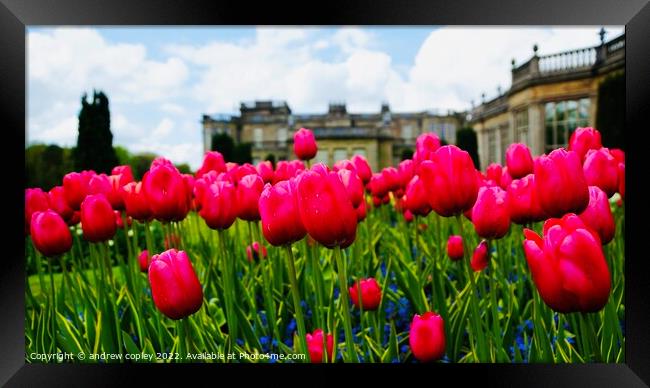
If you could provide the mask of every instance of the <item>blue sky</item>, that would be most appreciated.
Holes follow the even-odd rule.
[[[202,160],[201,118],[204,113],[236,113],[240,102],[258,99],[285,99],[296,113],[325,112],[329,101],[346,101],[349,111],[377,112],[382,101],[388,101],[394,111],[467,109],[485,92],[489,98],[497,93],[497,87],[508,88],[510,81],[510,59],[520,64],[531,56],[533,44],[538,43],[542,55],[570,49],[597,45],[599,26],[574,28],[492,27],[444,27],[361,27],[323,28],[221,27],[215,28],[175,27],[87,28],[69,27],[28,29],[28,97],[27,144],[42,142],[68,146],[76,144],[77,122],[81,95],[96,88],[105,91],[109,98],[114,142],[135,152],[152,151],[179,163],[187,162],[196,169]],[[623,27],[607,27],[609,39],[622,34]]]

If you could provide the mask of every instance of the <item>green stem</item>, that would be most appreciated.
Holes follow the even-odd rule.
[[[587,336],[591,342],[594,355],[594,361],[600,363],[603,361],[603,360],[599,344],[597,335],[591,317],[588,313],[581,313],[581,318],[583,321],[587,331]],[[583,337],[585,334],[583,332]]]
[[[478,299],[477,288],[474,275],[472,272],[470,260],[469,259],[464,267],[466,274],[470,281],[472,289],[472,294],[470,298],[470,304],[472,311],[472,315],[471,320],[473,324],[472,333],[477,343],[474,356],[476,361],[480,362],[485,361],[483,354],[486,348],[482,330],[481,331],[480,319],[480,315],[478,307]],[[456,217],[464,248],[464,257],[468,255],[468,249],[466,249],[466,236],[463,225],[463,224],[460,212]]]
[[[303,315],[300,303],[300,296],[299,292],[294,259],[291,244],[287,244],[285,247],[287,254],[288,269],[290,282],[293,298],[295,312],[298,329],[298,333],[300,348],[300,350],[303,354],[308,355],[306,339],[306,333]]]
[[[339,280],[339,291],[340,303],[342,306],[342,310],[345,334],[346,349],[347,351],[349,362],[358,362],[354,345],[351,322],[351,317],[349,307],[349,302],[347,288],[347,279],[345,263],[342,255],[340,246],[336,246],[334,249],[334,254],[336,261],[337,269]]]

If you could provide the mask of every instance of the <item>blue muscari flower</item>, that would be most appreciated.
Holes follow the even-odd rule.
[[[559,321],[559,315],[556,313],[555,312],[553,317],[555,325],[557,326],[557,325]]]
[[[277,359],[275,357],[271,357],[269,360],[269,363],[277,363]]]
[[[333,295],[334,299],[338,298],[339,296],[339,291],[338,287],[335,287],[334,290]]]
[[[118,317],[121,318],[123,317],[125,310],[123,307],[120,307],[118,311]]]
[[[137,343],[138,342],[138,338],[137,335],[133,334],[131,334],[131,337],[134,343]]]
[[[385,310],[387,317],[392,317],[392,314],[393,316],[395,310],[395,306],[394,302],[390,301],[389,300],[387,304],[386,302],[386,306]]]
[[[397,293],[398,289],[397,285],[393,283],[389,284],[389,289],[394,292]]]
[[[391,361],[391,363],[400,363],[399,358],[393,358]]]
[[[497,305],[497,309],[500,313],[503,309],[503,308],[500,304],[498,307]]]
[[[237,277],[241,279],[243,275],[244,274],[240,271],[238,271],[236,275],[237,275]]]
[[[446,353],[442,359],[442,362],[446,363],[450,363],[451,361],[448,356]]]
[[[273,348],[277,348],[278,344],[278,340],[274,338],[272,341],[272,346]]]
[[[409,349],[409,346],[407,345],[402,345],[400,348],[400,352],[403,353],[408,353]]]
[[[383,277],[386,277],[386,266],[385,262],[382,262],[380,266],[380,269]]]
[[[269,337],[267,336],[263,336],[259,338],[260,343],[262,346],[267,345],[269,341]]]
[[[567,340],[570,344],[575,344],[575,339],[572,337],[568,337]]]
[[[239,338],[238,338],[237,337],[236,342],[239,346],[243,346],[244,344],[244,340]]]
[[[293,341],[292,337],[287,338],[285,341],[283,341],[286,346],[290,348],[293,347]]]
[[[288,324],[286,328],[286,335],[288,336],[292,336],[293,333],[296,329],[296,322],[295,318],[292,318],[290,322]]]
[[[528,328],[528,329],[532,330],[533,328],[533,322],[529,319],[528,318],[525,322],[525,323]]]

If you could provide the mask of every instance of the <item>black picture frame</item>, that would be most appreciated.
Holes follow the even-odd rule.
[[[650,110],[650,5],[647,0],[551,0],[528,2],[509,0],[402,1],[304,2],[295,5],[266,2],[136,0],[0,0],[0,102],[3,143],[2,164],[6,183],[3,188],[3,214],[8,227],[3,228],[4,256],[0,262],[0,350],[0,383],[10,386],[34,386],[47,385],[88,386],[151,383],[152,376],[167,383],[199,384],[201,377],[220,385],[225,373],[248,385],[254,380],[272,385],[299,385],[323,382],[326,377],[350,385],[353,381],[339,373],[341,369],[362,381],[373,378],[393,376],[409,384],[414,372],[430,384],[462,384],[473,383],[503,386],[640,387],[650,385],[650,278],[645,247],[643,221],[646,215],[641,181],[646,175],[643,135],[649,128],[646,117]],[[24,202],[24,175],[19,168],[24,148],[26,124],[26,26],[43,25],[241,25],[603,25],[626,25],[626,148],[627,170],[626,221],[626,345],[625,364],[552,365],[540,364],[331,365],[327,366],[295,365],[222,365],[211,367],[200,365],[85,365],[71,364],[49,365],[25,363],[24,322],[24,238],[14,223],[23,220]],[[277,371],[287,375],[280,380],[275,377]]]

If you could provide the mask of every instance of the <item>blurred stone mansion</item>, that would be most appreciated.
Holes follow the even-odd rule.
[[[526,62],[517,66],[513,59],[511,72],[512,76],[510,89],[499,93],[495,98],[485,101],[469,110],[468,121],[477,134],[480,165],[483,170],[492,162],[505,164],[505,150],[510,143],[523,142],[531,148],[533,156],[539,155],[559,147],[566,147],[572,133],[576,127],[596,126],[599,86],[607,77],[623,75],[625,67],[625,33],[605,43],[605,29],[600,29],[601,44],[597,46],[571,50],[549,55],[537,56],[538,45],[533,46],[533,56]]]
[[[236,142],[251,143],[253,163],[266,159],[287,160],[295,158],[292,147],[293,133],[302,127],[312,129],[318,142],[316,161],[329,164],[359,154],[366,156],[374,171],[390,165],[396,165],[414,150],[416,137],[425,132],[434,132],[448,144],[456,144],[456,132],[463,127],[470,127],[476,132],[481,170],[494,162],[505,164],[505,150],[510,143],[522,142],[528,145],[535,156],[556,148],[566,146],[575,127],[596,126],[599,85],[608,77],[625,73],[625,34],[608,41],[604,40],[605,30],[601,29],[599,46],[576,49],[549,55],[537,56],[537,46],[533,46],[533,56],[523,64],[511,63],[511,87],[507,90],[499,90],[497,97],[487,100],[484,93],[481,103],[464,112],[445,111],[393,112],[387,103],[383,103],[375,113],[354,113],[348,111],[345,103],[330,103],[327,112],[310,114],[294,113],[285,101],[258,101],[241,103],[239,115],[202,115],[204,151],[211,150],[213,134],[228,133]]]
[[[464,113],[427,111],[410,113],[392,112],[388,104],[383,104],[377,113],[348,113],[345,103],[330,103],[327,113],[305,114],[295,114],[285,101],[256,101],[240,104],[240,115],[204,115],[202,120],[203,128],[204,150],[211,149],[212,136],[216,133],[227,133],[238,142],[252,142],[252,154],[253,162],[269,159],[271,155],[277,160],[289,160],[295,158],[292,146],[294,132],[303,127],[313,130],[318,143],[318,152],[315,162],[323,162],[331,166],[336,161],[350,158],[355,154],[360,154],[366,157],[374,170],[399,163],[405,151],[414,150],[416,137],[424,132],[435,132],[450,145],[456,142],[456,130],[460,128],[464,118]]]

